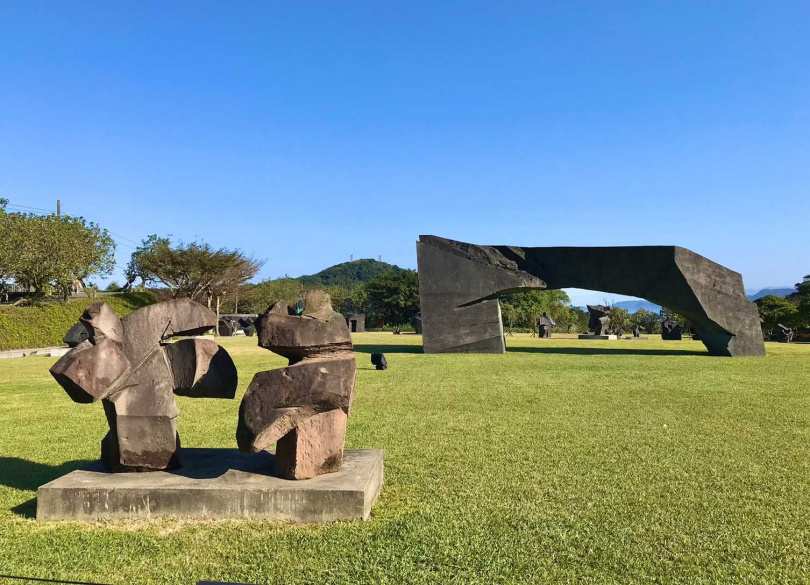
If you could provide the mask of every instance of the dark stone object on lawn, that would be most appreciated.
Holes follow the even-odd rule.
[[[595,335],[608,335],[610,320],[608,313],[610,311],[610,307],[599,305],[586,305],[589,312],[589,317],[588,330]]]
[[[661,323],[662,331],[661,335],[663,340],[682,340],[682,326],[678,322],[667,319]]]
[[[538,337],[545,338],[550,338],[552,332],[556,327],[556,323],[545,311],[537,321],[538,327]]]
[[[380,353],[371,353],[371,363],[375,366],[377,370],[387,370],[387,360],[384,354]]]
[[[365,322],[366,318],[364,313],[355,313],[347,315],[345,318],[347,325],[351,333],[358,333],[365,332]]]
[[[741,275],[687,249],[675,246],[588,247],[542,247],[480,246],[432,236],[420,236],[417,251],[424,348],[425,353],[503,353],[505,349],[498,295],[526,289],[548,289],[579,288],[640,297],[670,309],[687,318],[694,326],[712,356],[765,356],[764,346],[757,308],[746,296]]]
[[[410,322],[411,325],[414,329],[415,333],[421,335],[422,333],[422,319],[421,312],[417,312],[411,317]]]
[[[258,373],[251,382],[240,406],[237,441],[240,450],[253,453],[266,449],[276,442],[276,473],[284,479],[307,479],[326,473],[337,472],[341,466],[347,421],[354,395],[356,368],[350,332],[343,316],[332,309],[329,296],[321,291],[309,291],[306,296],[303,314],[281,302],[275,304],[256,320],[259,346],[290,359],[288,367]]]
[[[253,319],[249,317],[241,317],[238,321],[241,328],[245,335],[249,337],[254,336],[256,331]]]
[[[217,325],[217,329],[218,335],[224,337],[228,337],[233,336],[235,330],[235,326],[234,322],[230,319],[225,317],[220,317]]]
[[[76,322],[70,329],[64,337],[63,342],[72,348],[77,346],[89,337],[89,333],[85,327],[81,322]]]
[[[645,328],[639,325],[634,325],[632,329],[633,335],[633,337],[640,337],[641,335],[641,331],[645,331]]]
[[[110,429],[101,444],[101,461],[107,471],[154,471],[177,467],[180,442],[175,419],[180,414],[173,395],[196,397],[234,398],[237,384],[236,368],[227,352],[213,341],[206,339],[185,339],[169,344],[163,343],[174,336],[197,335],[213,328],[216,323],[216,314],[203,306],[188,299],[175,299],[139,309],[121,320],[105,302],[95,302],[82,315],[80,322],[88,333],[88,338],[69,351],[49,371],[75,402],[86,403],[101,400]]]
[[[794,333],[793,329],[785,326],[781,324],[778,324],[779,329],[778,329],[776,338],[778,342],[787,343],[791,343],[794,337]]]

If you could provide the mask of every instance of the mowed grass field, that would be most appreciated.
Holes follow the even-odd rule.
[[[356,403],[349,423],[347,447],[385,449],[385,486],[370,521],[301,526],[259,521],[194,521],[175,519],[88,524],[35,522],[35,488],[96,458],[106,425],[101,406],[73,404],[46,372],[53,358],[0,359],[0,574],[110,583],[192,583],[202,579],[252,583],[810,583],[810,345],[767,344],[767,358],[709,358],[700,342],[651,340],[595,342],[510,336],[506,355],[423,355],[420,336],[370,333],[355,335],[358,370]],[[179,399],[181,441],[188,447],[233,447],[239,400],[255,371],[283,366],[285,360],[255,346],[255,338],[222,339],[241,373],[237,401]],[[391,369],[378,373],[370,365],[370,351],[385,351]]]

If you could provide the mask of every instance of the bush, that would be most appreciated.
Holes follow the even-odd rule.
[[[33,306],[18,307],[10,306],[0,307],[0,350],[49,347],[63,345],[62,339],[67,332],[76,322],[86,308],[92,303],[91,299],[84,298],[58,302],[41,303]],[[104,296],[98,298],[109,304],[118,315],[122,317],[141,307],[156,303],[156,297],[153,293],[145,291]]]

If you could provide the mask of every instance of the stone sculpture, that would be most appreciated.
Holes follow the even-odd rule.
[[[416,334],[421,335],[422,333],[422,321],[421,312],[418,312],[411,316],[410,323],[413,328]]]
[[[343,316],[332,309],[329,296],[321,291],[307,292],[302,315],[281,301],[269,308],[256,322],[258,345],[289,359],[289,367],[257,373],[252,381],[241,403],[236,438],[241,451],[258,452],[277,442],[275,462],[277,476],[287,479],[307,479],[322,474],[338,471],[341,467],[347,421],[354,395],[356,369],[350,334]]]
[[[218,335],[224,337],[228,337],[233,336],[235,330],[234,321],[229,318],[225,317],[220,317],[217,325],[217,329]]]
[[[63,339],[63,343],[67,344],[71,348],[75,347],[88,338],[88,334],[87,330],[81,322],[76,322],[69,330]]]
[[[384,354],[380,353],[371,353],[371,361],[372,365],[374,365],[376,370],[380,371],[387,370],[387,360]]]
[[[662,340],[682,340],[682,328],[681,324],[673,320],[667,319],[661,323],[662,331]]]
[[[358,333],[365,332],[365,313],[352,313],[345,317],[347,325],[351,333]]]
[[[645,328],[637,324],[632,326],[634,327],[632,329],[633,337],[641,337],[641,331],[645,331]]]
[[[238,321],[239,325],[246,336],[250,337],[254,336],[256,331],[254,323],[252,317],[241,317]]]
[[[479,246],[432,236],[421,236],[417,246],[424,349],[426,353],[458,352],[503,353],[505,349],[498,295],[525,289],[581,288],[644,298],[687,317],[693,324],[710,354],[725,356],[764,356],[765,352],[756,304],[747,300],[741,275],[686,249],[674,246],[595,247],[539,247]]]
[[[779,329],[777,332],[777,341],[784,343],[791,343],[794,337],[794,333],[793,329],[785,326],[781,324],[778,324]]]
[[[553,330],[556,326],[556,323],[545,311],[537,321],[538,325],[538,337],[545,338],[550,338]]]
[[[108,471],[146,471],[170,469],[179,466],[180,439],[176,427],[176,417],[180,414],[173,395],[194,397],[234,398],[237,384],[237,371],[228,353],[213,341],[206,339],[186,339],[168,344],[162,343],[174,336],[199,335],[216,326],[216,315],[204,306],[185,298],[181,298],[152,305],[139,309],[122,319],[104,302],[93,303],[79,319],[88,332],[88,338],[64,355],[49,371],[75,402],[88,403],[101,400],[110,429],[101,444],[101,462]]]
[[[610,317],[608,315],[610,307],[599,305],[587,305],[589,316],[588,330],[594,335],[602,336],[609,334]]]

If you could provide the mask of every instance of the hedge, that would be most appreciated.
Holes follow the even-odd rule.
[[[77,321],[83,312],[93,301],[87,298],[59,302],[48,302],[26,307],[4,306],[0,308],[0,350],[50,347],[64,345],[62,340],[66,333]],[[108,303],[121,318],[139,308],[155,303],[157,299],[154,293],[147,291],[104,296],[98,299]]]

